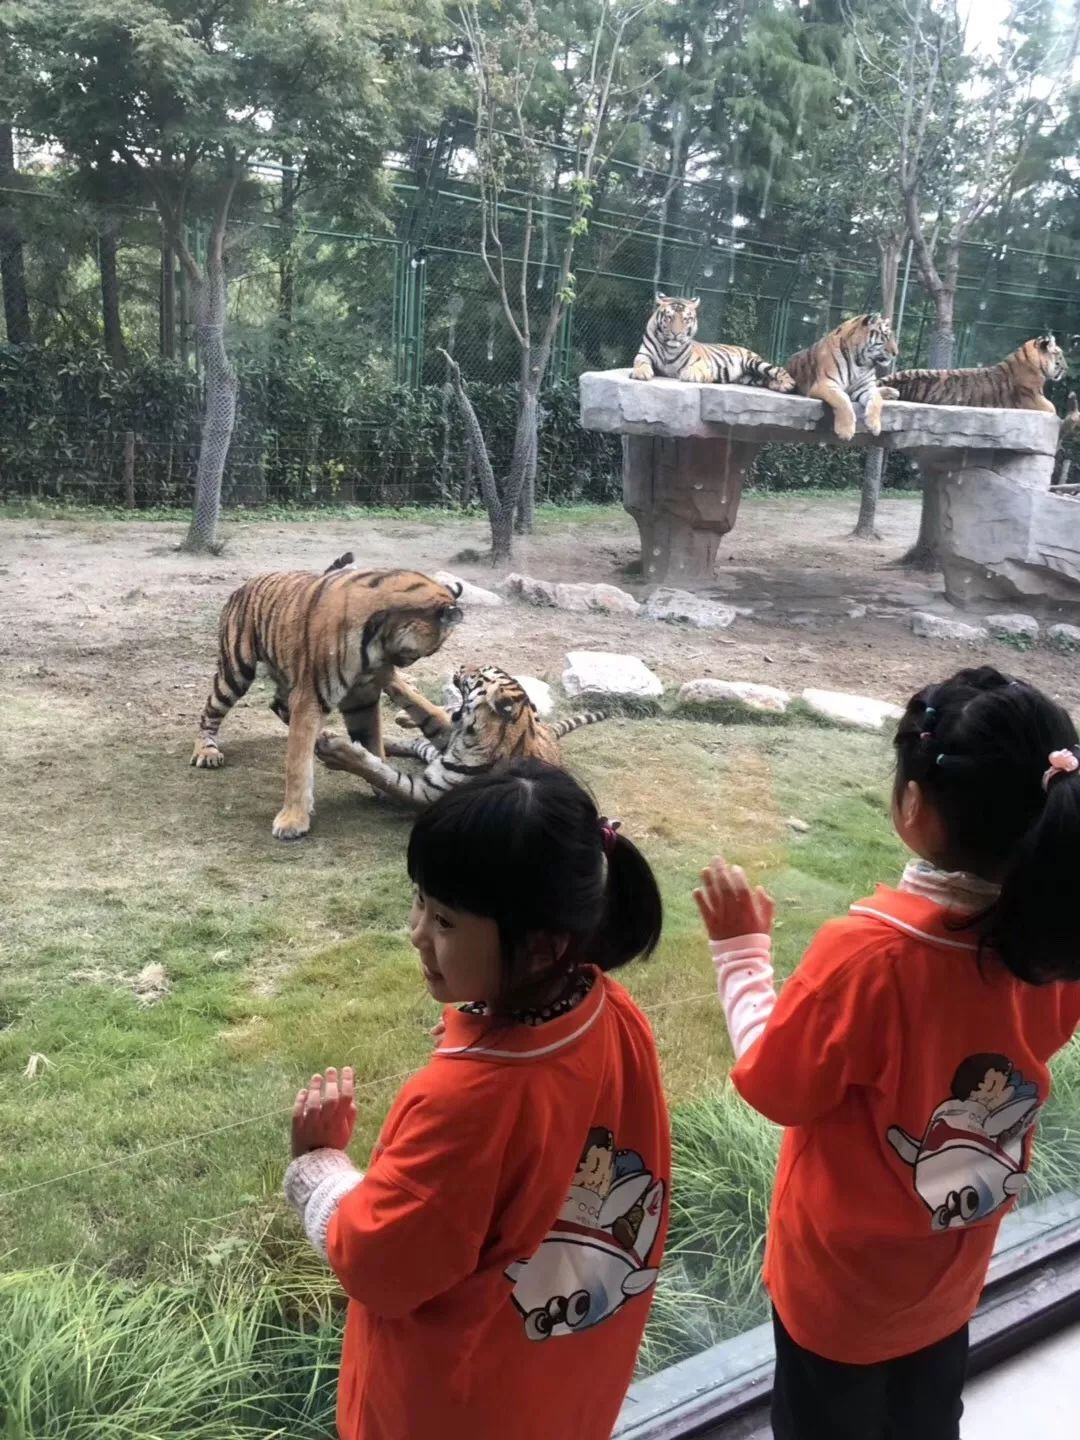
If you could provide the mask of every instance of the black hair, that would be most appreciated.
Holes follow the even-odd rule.
[[[996,1053],[982,1053],[967,1057],[956,1070],[950,1089],[951,1096],[958,1100],[967,1100],[983,1082],[989,1072],[994,1071],[1009,1077],[1013,1070],[1012,1062],[1006,1056]]]
[[[587,791],[565,771],[533,760],[519,760],[444,795],[417,819],[410,836],[407,859],[409,876],[422,892],[449,907],[497,921],[504,979],[496,1007],[503,1012],[526,1005],[538,982],[549,985],[558,967],[569,977],[586,961],[608,972],[654,950],[661,934],[662,908],[658,887],[647,861],[623,833],[602,829],[597,806]],[[570,937],[563,960],[543,977],[526,976],[527,940],[541,934]]]
[[[950,869],[965,870],[1002,885],[999,899],[976,919],[981,951],[992,949],[1015,977],[1031,983],[1080,978],[1080,925],[1073,892],[1080,849],[1080,772],[1056,774],[1044,790],[1051,751],[1077,750],[1078,732],[1068,713],[1036,687],[988,667],[961,670],[944,683],[927,687],[912,697],[898,726],[895,742],[897,759],[895,796],[899,801],[908,782],[916,781],[943,824],[948,853],[935,859]]]

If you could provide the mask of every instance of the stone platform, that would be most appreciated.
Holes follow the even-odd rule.
[[[1060,421],[1047,412],[885,403],[880,437],[870,436],[861,420],[851,442],[836,440],[831,414],[820,401],[747,387],[693,384],[661,379],[634,381],[624,369],[582,374],[579,384],[582,427],[624,436],[624,505],[639,526],[643,574],[649,581],[706,582],[712,577],[719,542],[734,526],[745,480],[758,449],[765,444],[824,444],[904,450],[917,462],[930,491],[949,599],[958,604],[1014,597],[1080,601],[1080,503],[1049,493]]]

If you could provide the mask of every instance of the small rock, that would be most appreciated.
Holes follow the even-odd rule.
[[[991,614],[985,617],[986,626],[995,638],[1027,644],[1037,643],[1040,631],[1038,623],[1034,617],[1020,613]]]
[[[735,608],[679,589],[659,588],[650,595],[642,609],[642,614],[648,619],[686,624],[696,628],[708,628],[727,629],[734,621],[737,613]]]
[[[443,585],[461,585],[461,600],[463,604],[484,607],[502,606],[505,602],[502,596],[493,591],[475,585],[449,572],[439,571],[434,574],[433,578]]]
[[[945,639],[973,643],[984,641],[989,638],[989,630],[984,626],[976,626],[927,612],[915,612],[912,616],[912,629],[914,634],[926,638]]]
[[[810,827],[808,823],[798,817],[790,816],[787,820],[787,824],[792,831],[796,833],[803,834],[808,833]]]
[[[751,712],[778,715],[786,714],[792,696],[780,688],[748,682],[735,682],[706,678],[686,682],[680,689],[677,702],[678,708],[731,706]]]
[[[1048,641],[1055,649],[1067,653],[1072,653],[1080,651],[1080,628],[1066,623],[1059,623],[1051,626],[1047,632]]]
[[[513,573],[505,578],[501,588],[508,594],[532,604],[579,612],[620,613],[636,616],[642,608],[633,596],[617,587],[605,584],[567,583],[552,583]]]
[[[169,992],[170,984],[163,966],[155,962],[145,965],[133,982],[133,990],[140,1004],[152,1005],[164,998]]]
[[[881,731],[889,720],[899,720],[903,713],[902,709],[894,704],[847,693],[813,689],[807,689],[802,692],[802,701],[812,713],[836,723],[872,731]]]
[[[657,699],[663,695],[663,683],[638,657],[608,652],[574,651],[567,654],[567,667],[562,676],[564,692],[571,698],[649,700]]]
[[[867,606],[863,604],[856,604],[849,607],[846,613],[848,618],[852,620],[861,620],[867,617]]]

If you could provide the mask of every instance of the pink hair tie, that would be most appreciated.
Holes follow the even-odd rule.
[[[1044,774],[1042,780],[1042,788],[1047,791],[1051,782],[1058,776],[1064,774],[1071,774],[1080,770],[1080,760],[1073,749],[1063,749],[1052,752],[1049,756],[1049,767]]]
[[[609,820],[605,817],[601,817],[599,823],[603,850],[606,856],[610,856],[615,848],[617,833],[621,826],[621,822],[617,820]]]

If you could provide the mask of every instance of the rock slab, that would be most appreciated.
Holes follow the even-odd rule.
[[[595,612],[637,615],[641,609],[639,602],[631,595],[617,587],[605,584],[569,583],[549,582],[511,572],[502,583],[503,590],[508,594],[533,605],[579,612]]]
[[[686,682],[680,689],[677,702],[678,708],[733,706],[756,714],[785,715],[793,698],[788,692],[775,687],[754,683],[703,678]]]
[[[1039,624],[1034,617],[1020,613],[1004,613],[985,616],[985,624],[991,635],[995,638],[1032,645],[1038,641],[1040,632]]]
[[[679,623],[702,629],[727,629],[735,622],[737,612],[734,607],[699,596],[684,590],[669,588],[659,588],[650,595],[642,608],[642,613],[645,618],[673,623]]]
[[[1080,627],[1065,623],[1051,625],[1047,632],[1047,640],[1055,649],[1067,653],[1074,653],[1080,651]]]
[[[820,717],[841,725],[879,732],[883,730],[888,722],[899,720],[904,712],[900,707],[892,703],[847,693],[806,688],[802,693],[801,699],[810,711]]]
[[[462,579],[450,572],[438,571],[432,577],[443,585],[461,585],[461,600],[463,604],[481,607],[491,607],[502,606],[505,602],[502,596],[494,591],[480,587]]]
[[[563,690],[571,699],[657,700],[663,695],[663,682],[636,656],[609,652],[573,651],[566,655],[567,664],[562,677]]]
[[[925,638],[945,639],[970,643],[988,640],[990,632],[985,626],[977,626],[927,612],[915,612],[912,616],[912,630],[915,635]]]

